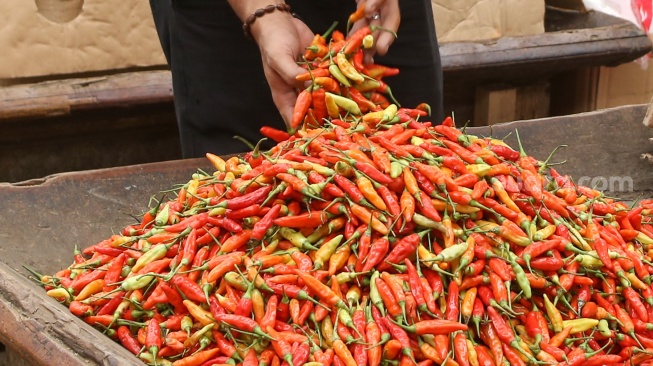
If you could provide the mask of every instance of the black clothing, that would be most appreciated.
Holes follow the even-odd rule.
[[[285,130],[284,122],[274,104],[264,75],[258,46],[243,35],[241,22],[226,1],[214,0],[150,0],[156,28],[172,75],[175,106],[184,158],[201,157],[207,152],[225,154],[248,151],[247,146],[232,137],[238,135],[253,143],[262,138],[258,129],[265,124]],[[425,101],[432,107],[434,123],[439,123],[444,117],[442,105],[442,74],[430,0],[400,0],[401,20],[397,38],[385,56],[375,56],[375,63],[400,69],[400,74],[384,79],[392,89],[395,97],[402,106],[413,107]],[[337,20],[339,30],[344,32],[349,14],[355,10],[355,0],[288,0],[293,12],[297,13],[314,33],[323,33]]]

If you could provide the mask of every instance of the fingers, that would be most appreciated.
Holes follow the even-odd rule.
[[[367,19],[373,19],[375,14],[380,13],[381,13],[381,9],[385,4],[386,0],[368,0],[365,5],[365,14]]]
[[[396,33],[399,27],[400,21],[400,15],[399,0],[367,0],[365,7],[365,19],[359,22],[353,27],[356,28],[362,26],[362,23],[366,23],[376,29],[372,34],[375,40],[375,45],[373,49],[366,51],[364,61],[366,64],[373,63],[373,58],[374,54],[385,55],[396,37]]]
[[[289,86],[283,81],[279,75],[270,75],[268,78],[272,94],[273,101],[283,119],[287,127],[289,127],[292,117],[295,102],[297,98],[297,93],[295,88]]]
[[[379,19],[372,21],[375,22],[380,22],[379,28],[383,28],[374,32],[375,44],[375,52],[381,55],[385,55],[396,37],[396,33],[399,27],[400,21],[400,12],[399,5],[397,0],[374,0],[382,3],[378,14],[380,15]]]
[[[273,100],[279,111],[283,119],[285,124],[288,129],[290,128],[290,123],[292,120],[292,116],[295,102],[297,98],[297,94],[294,89],[287,92],[281,92],[273,94]]]

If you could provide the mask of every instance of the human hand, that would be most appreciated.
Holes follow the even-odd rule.
[[[307,25],[286,13],[273,12],[257,20],[251,31],[254,39],[258,45],[261,55],[263,69],[271,91],[273,100],[288,127],[290,126],[294,105],[298,95],[297,88],[302,88],[304,84],[295,79],[296,75],[303,73],[304,69],[297,65],[298,58],[313,39],[314,35]]]
[[[399,0],[357,0],[359,8],[364,2],[365,10],[365,17],[355,23],[352,28],[351,32],[368,25],[381,28],[376,30],[372,34],[375,41],[374,47],[366,52],[365,57],[365,63],[373,63],[373,58],[374,54],[385,55],[396,37],[396,33],[400,24],[400,15]]]

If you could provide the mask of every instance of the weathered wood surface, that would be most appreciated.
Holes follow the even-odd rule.
[[[28,280],[23,264],[42,272],[50,274],[70,264],[75,243],[82,248],[96,243],[135,220],[130,214],[138,215],[148,208],[149,198],[188,180],[197,169],[213,171],[206,159],[193,159],[60,174],[16,184],[0,184],[0,279],[0,342],[19,352],[36,365],[128,365],[131,356],[102,335],[69,314],[66,309],[47,297],[40,288]],[[641,159],[640,154],[653,152],[653,145],[648,139],[653,137],[653,130],[642,126],[646,105],[624,107],[573,116],[507,123],[488,128],[472,128],[467,132],[478,135],[491,135],[501,138],[510,135],[506,141],[516,147],[514,130],[518,130],[526,151],[539,159],[545,159],[557,145],[568,144],[554,156],[554,161],[568,160],[559,170],[577,177],[630,177],[633,182],[632,190],[605,192],[630,199],[642,194],[647,198],[653,195],[653,165]]]
[[[457,78],[479,82],[513,82],[519,80],[531,80],[578,68],[596,66],[614,66],[637,59],[651,50],[651,42],[642,31],[635,26],[625,21],[614,24],[592,28],[574,29],[545,33],[538,35],[519,37],[505,37],[495,41],[483,42],[452,43],[440,45],[440,51],[445,78]]]
[[[172,102],[172,87],[170,73],[166,71],[158,70],[125,73],[98,77],[65,79],[31,84],[16,85],[0,88],[0,121],[28,118],[32,119],[71,114],[78,111],[101,108],[132,107],[140,105],[155,104],[165,102]]]
[[[102,240],[114,231],[134,222],[130,214],[137,215],[146,210],[151,196],[161,197],[160,192],[172,188],[175,183],[185,183],[198,168],[211,169],[205,158],[72,173],[64,173],[14,184],[0,184],[0,201],[2,205],[0,212],[0,306],[0,341],[32,365],[143,365],[121,347],[70,314],[67,310],[45,295],[44,291],[27,278],[23,265],[36,269],[42,273],[52,273],[70,264],[70,254],[76,244],[83,248]]]

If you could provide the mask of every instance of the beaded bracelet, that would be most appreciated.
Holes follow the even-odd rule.
[[[262,17],[267,14],[274,12],[276,10],[280,11],[284,11],[290,13],[293,17],[298,18],[297,14],[291,12],[291,7],[289,4],[282,3],[278,4],[271,4],[263,8],[258,9],[245,20],[242,27],[244,33],[247,38],[253,39],[250,29],[252,24],[257,20],[255,19]]]

